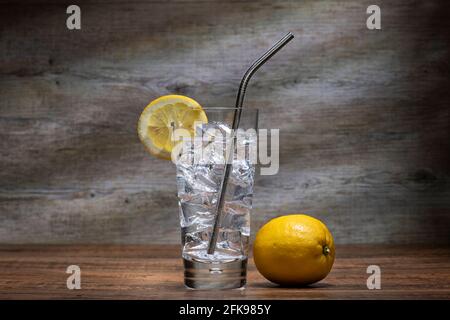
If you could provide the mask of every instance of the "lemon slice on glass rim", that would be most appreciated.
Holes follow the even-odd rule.
[[[185,129],[192,137],[194,134],[195,124],[200,122],[207,123],[208,119],[203,109],[198,102],[188,97],[179,95],[166,95],[152,101],[143,111],[139,119],[137,129],[139,138],[149,152],[153,155],[166,160],[170,160],[172,150],[178,142],[173,140],[173,130],[180,128]]]

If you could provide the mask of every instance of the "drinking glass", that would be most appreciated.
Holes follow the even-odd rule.
[[[184,264],[184,281],[187,288],[200,289],[227,289],[244,287],[246,283],[247,263],[250,232],[250,214],[252,203],[256,158],[256,134],[258,118],[258,109],[243,110],[235,140],[231,130],[235,108],[204,108],[209,123],[198,124],[195,128],[195,139],[185,139],[176,162],[179,211],[181,230],[182,256]],[[225,159],[232,159],[232,168],[224,196],[224,204],[217,235],[217,240],[213,254],[207,254],[217,213],[217,203],[226,163]],[[204,137],[201,141],[195,140]]]

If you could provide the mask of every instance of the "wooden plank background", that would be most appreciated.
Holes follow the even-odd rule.
[[[376,1],[382,10],[382,31],[371,31],[366,28],[366,8],[374,1],[186,1],[76,1],[82,11],[82,30],[70,32],[65,26],[66,4],[50,1],[0,1],[0,243],[179,243],[179,236],[174,165],[148,156],[138,140],[135,128],[140,113],[149,101],[168,92],[189,95],[208,108],[233,106],[240,77],[252,60],[289,30],[296,35],[295,40],[256,74],[247,93],[246,108],[261,108],[260,128],[281,128],[280,173],[274,176],[259,176],[256,181],[252,226],[254,230],[270,218],[282,214],[305,212],[320,218],[329,226],[338,243],[450,243],[450,174],[449,109],[450,6],[447,1]]]

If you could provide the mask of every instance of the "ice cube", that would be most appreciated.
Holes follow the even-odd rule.
[[[216,251],[213,258],[205,252],[209,241],[211,232],[215,221],[218,196],[225,168],[225,149],[230,137],[231,129],[222,123],[211,122],[196,128],[196,137],[203,135],[207,138],[203,141],[184,141],[182,152],[177,163],[177,183],[180,208],[180,219],[182,227],[184,246],[183,255],[204,259],[222,259],[226,257],[234,257],[243,253],[242,246],[247,247],[250,227],[250,211],[252,203],[254,165],[249,157],[234,159],[228,183],[220,232]],[[236,139],[238,144],[247,145],[255,141],[252,136],[244,134],[244,138]]]

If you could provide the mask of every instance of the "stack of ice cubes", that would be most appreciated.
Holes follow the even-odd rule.
[[[231,129],[223,123],[212,122],[197,126],[195,137],[204,137],[200,142],[189,139],[183,142],[182,151],[177,161],[177,182],[182,234],[183,258],[198,261],[214,261],[225,262],[246,259],[247,255],[250,229],[250,213],[252,202],[254,171],[254,165],[248,157],[233,157],[232,168],[228,183],[221,226],[219,232],[216,250],[213,255],[206,254],[215,219],[218,195],[226,164],[226,149],[231,137]],[[256,138],[252,133],[242,135],[243,139],[237,139],[237,147],[245,147],[255,143]]]

